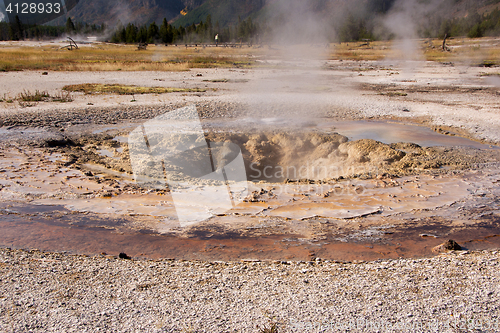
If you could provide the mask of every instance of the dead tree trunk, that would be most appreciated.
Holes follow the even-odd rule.
[[[79,48],[77,44],[71,37],[66,37],[70,40],[69,43],[71,44],[62,47],[59,49],[61,49],[65,48],[69,50],[73,50],[73,46],[76,50],[77,49]]]
[[[66,37],[70,40],[70,44],[71,46],[73,42],[75,48],[77,49],[79,48],[77,44],[71,37]]]
[[[448,34],[445,34],[443,41],[442,47],[443,51],[448,51],[448,52],[452,51],[446,46],[446,40],[448,36]]]

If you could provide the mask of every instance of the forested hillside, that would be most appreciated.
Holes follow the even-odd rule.
[[[118,0],[114,1],[96,0],[81,0],[68,16],[47,26],[23,26],[20,22],[0,23],[0,39],[48,38],[65,34],[97,34],[109,41],[127,43],[193,43],[214,42],[214,36],[219,34],[219,42],[236,42],[269,43],[278,42],[353,41],[367,39],[417,38],[426,37],[461,36],[476,37],[500,35],[500,0],[282,0]]]

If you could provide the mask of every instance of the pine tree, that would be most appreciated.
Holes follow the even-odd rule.
[[[136,43],[137,41],[137,28],[134,24],[130,23],[127,26],[126,30],[125,39],[126,43]]]
[[[157,40],[159,39],[159,29],[155,22],[151,23],[147,32],[147,42],[149,43],[153,43]]]
[[[142,26],[139,30],[137,37],[138,42],[142,43],[146,43],[148,40],[148,32],[146,26]]]
[[[14,23],[10,25],[9,34],[12,40],[24,40],[24,28],[22,23],[20,20],[18,15],[15,16],[15,21]]]
[[[168,25],[167,32],[167,43],[172,43],[174,40],[174,27],[173,29],[172,25]]]
[[[168,44],[168,43],[172,43],[173,39],[173,37],[172,26],[168,24],[168,21],[164,18],[161,27],[160,25],[159,33],[160,39],[161,39],[163,43]]]
[[[72,21],[70,17],[69,16],[66,22],[66,31],[68,34],[72,34],[74,33],[76,29],[75,30],[75,26]]]
[[[205,40],[210,41],[213,37],[213,30],[212,19],[210,14],[207,15],[205,26],[206,24]]]

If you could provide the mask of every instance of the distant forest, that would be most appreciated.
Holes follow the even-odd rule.
[[[439,16],[431,17],[427,18],[426,22],[417,27],[417,33],[420,38],[443,38],[446,34],[450,37],[466,37],[475,38],[487,36],[500,36],[500,11],[496,9],[489,14],[481,15],[475,12],[463,18],[445,19]],[[336,41],[346,42],[357,41],[365,39],[378,40],[394,39],[394,35],[380,27],[376,27],[377,21],[366,17],[358,17],[348,14],[342,23],[334,27],[337,32]]]
[[[27,25],[22,23],[17,16],[15,22],[8,23],[4,22],[0,22],[0,40],[44,40],[56,38],[66,35],[73,35],[77,34],[88,35],[101,35],[106,31],[106,27],[104,24],[98,25],[93,24],[93,25],[77,22],[76,24],[72,22],[71,18],[68,18],[65,26],[37,25]]]
[[[157,43],[159,42],[167,44],[176,43],[215,43],[215,35],[218,35],[218,43],[235,42],[259,42],[259,33],[261,29],[258,25],[253,23],[251,18],[244,20],[239,19],[237,26],[228,26],[221,28],[218,22],[212,23],[211,15],[208,15],[204,23],[202,20],[199,24],[193,24],[186,27],[181,26],[177,28],[169,24],[165,18],[159,28],[154,21],[148,26],[137,26],[131,23],[125,27],[119,26],[111,37],[110,41],[114,43]]]
[[[267,42],[270,35],[271,29],[268,25],[255,23],[250,17],[245,20],[239,19],[237,25],[220,26],[219,22],[213,23],[209,14],[204,21],[184,27],[176,27],[169,24],[165,18],[159,27],[155,22],[140,26],[130,23],[125,26],[119,24],[116,28],[111,30],[103,24],[99,25],[91,25],[79,22],[73,23],[71,17],[67,19],[65,26],[33,25],[24,25],[18,20],[10,23],[0,22],[0,40],[19,40],[32,39],[37,40],[50,39],[68,35],[80,35],[109,36],[107,40],[114,43],[162,43],[166,44],[179,43],[214,43],[217,34],[219,43],[240,42],[258,44]],[[500,36],[500,11],[496,9],[490,13],[482,15],[475,13],[471,14],[464,18],[444,19],[438,16],[428,18],[427,22],[419,27],[418,35],[423,38],[443,38],[446,34],[450,37],[466,36],[472,38],[487,36]],[[358,16],[347,14],[341,22],[332,23],[332,27],[335,32],[331,37],[330,42],[351,42],[365,39],[376,40],[393,39],[394,35],[378,26],[377,20],[369,16]]]

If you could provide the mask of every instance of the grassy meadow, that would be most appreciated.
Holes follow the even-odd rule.
[[[38,46],[29,46],[22,43],[11,42],[0,45],[0,71],[33,70],[74,71],[186,71],[193,68],[241,68],[270,67],[269,63],[256,61],[260,59],[278,59],[287,52],[283,46],[245,46],[232,48],[220,47],[196,47],[149,45],[147,50],[137,50],[137,45],[124,45],[100,43],[90,45],[83,45],[78,49],[71,50],[61,49],[59,44],[46,42]],[[313,52],[322,59],[337,60],[372,60],[395,59],[425,60],[441,62],[449,62],[465,60],[478,65],[496,65],[500,63],[500,49],[495,40],[486,38],[476,39],[458,38],[446,41],[451,52],[441,50],[442,40],[416,40],[409,43],[390,41],[339,43],[320,46],[303,46],[309,53]]]
[[[90,47],[85,45],[73,50],[60,49],[58,44],[54,45],[48,44],[41,46],[24,46],[20,43],[12,43],[0,46],[0,71],[28,70],[79,71],[186,71],[192,68],[237,67],[247,67],[253,64],[248,53],[248,48],[235,48],[193,47],[159,46],[151,45],[145,50],[137,50],[137,45],[124,45],[97,43]]]
[[[446,40],[446,45],[451,51],[442,51],[442,40],[432,39],[422,39],[409,42],[401,41],[377,41],[368,43],[364,42],[343,43],[339,44],[332,44],[329,56],[329,60],[380,60],[389,59],[422,60],[444,62],[462,61],[466,60],[475,65],[500,65],[500,46],[497,46],[499,39],[485,38],[472,39],[466,38],[455,38]]]

